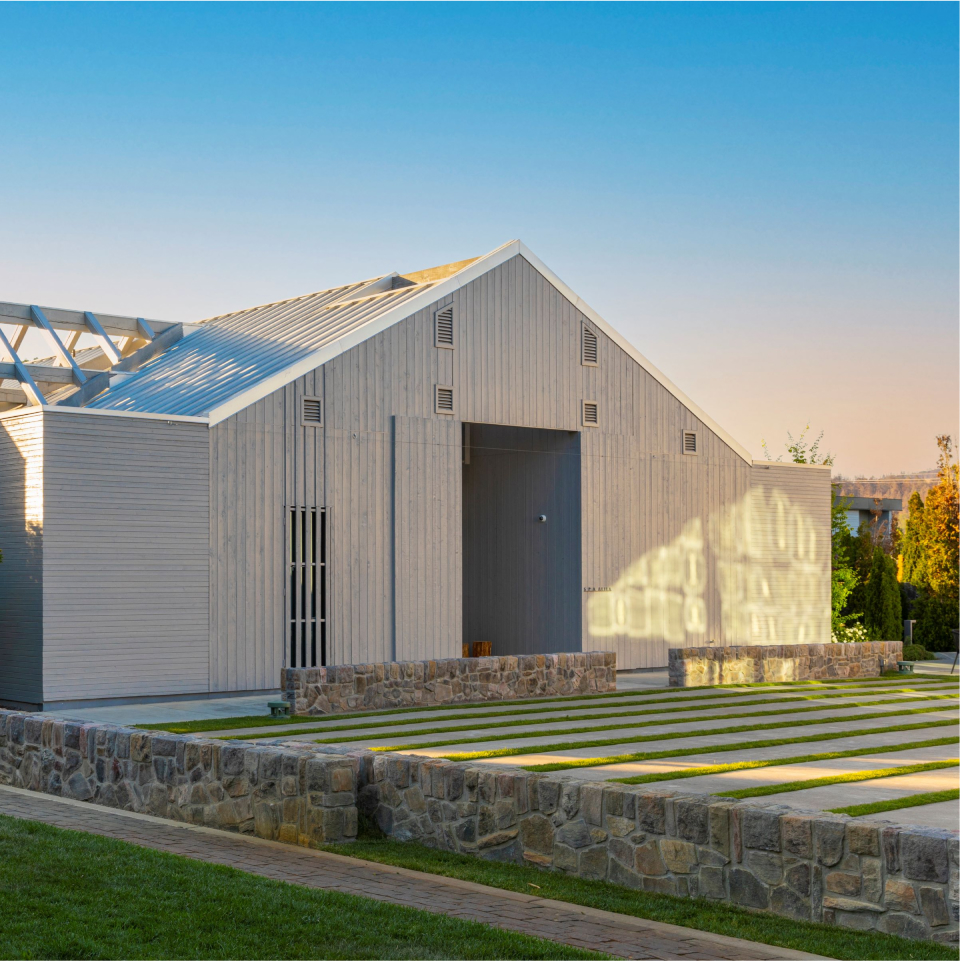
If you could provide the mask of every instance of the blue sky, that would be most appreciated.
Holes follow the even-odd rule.
[[[7,4],[0,5],[0,299],[190,320],[395,269],[410,270],[476,255],[518,236],[758,457],[761,436],[776,443],[811,419],[845,473],[914,470],[933,466],[936,432],[958,433],[957,5],[945,3],[703,4]]]

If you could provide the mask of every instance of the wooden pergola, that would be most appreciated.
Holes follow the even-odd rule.
[[[15,333],[10,338],[0,326],[0,381],[17,381],[16,387],[0,387],[0,409],[8,409],[12,406],[43,405],[50,403],[66,406],[81,406],[121,378],[128,376],[153,357],[181,339],[185,334],[184,324],[118,315],[96,314],[90,311],[55,308],[0,302],[0,324],[15,325]],[[52,362],[26,363],[17,352],[30,328],[38,330],[44,335],[52,350]],[[92,334],[97,346],[77,352],[77,344],[84,333]]]

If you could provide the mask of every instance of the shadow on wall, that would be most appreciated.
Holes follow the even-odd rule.
[[[824,643],[822,619],[811,611],[829,608],[829,556],[810,516],[781,490],[750,490],[741,501],[708,518],[706,539],[701,519],[692,519],[671,543],[648,551],[622,573],[610,590],[590,595],[587,606],[588,628],[591,636],[665,640],[670,646],[702,645],[722,635],[727,643],[758,644]],[[720,600],[720,624],[710,623],[706,598],[709,560],[713,562]]]

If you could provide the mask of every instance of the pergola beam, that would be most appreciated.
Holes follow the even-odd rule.
[[[12,362],[0,362],[0,379],[19,379],[19,368],[26,370],[33,380],[42,383],[62,385],[75,383],[72,369],[62,367],[24,363],[18,359]],[[88,371],[92,374],[98,373],[100,371]]]
[[[87,326],[96,338],[101,348],[108,359],[110,366],[112,366],[120,361],[121,357],[121,352],[110,338],[96,316],[87,310],[84,315]]]
[[[83,332],[89,331],[85,311],[46,307],[41,308],[51,327],[57,330],[71,331],[76,330]],[[142,318],[118,315],[111,315],[99,312],[95,315],[104,330],[110,336],[130,336],[141,338],[145,336],[140,322]],[[30,327],[35,326],[30,305],[0,302],[0,323],[13,324]],[[174,322],[151,320],[147,324],[157,335],[172,326]]]
[[[35,325],[40,328],[53,348],[61,366],[69,367],[73,373],[73,378],[79,387],[87,381],[85,375],[70,352],[63,343],[55,330],[51,325],[41,309],[35,305],[31,305],[31,312]]]
[[[20,359],[15,349],[2,330],[0,328],[0,350],[10,361],[13,369],[12,377],[19,381],[28,402],[33,405],[43,405],[45,399],[33,379],[30,372]]]

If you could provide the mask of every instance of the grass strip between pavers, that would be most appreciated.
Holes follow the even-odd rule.
[[[363,837],[354,842],[328,848],[343,855],[429,873],[650,920],[691,928],[691,939],[698,930],[850,961],[957,959],[956,947],[931,941],[910,940],[874,931],[863,932],[764,913],[712,901],[630,889],[608,881],[587,879],[557,871],[545,871],[530,865],[501,862],[427,847],[419,843]]]
[[[610,738],[571,742],[555,742],[551,744],[497,749],[441,755],[447,759],[460,761],[484,758],[506,757],[557,751],[562,751],[629,743],[644,743],[694,737],[711,736],[719,734],[738,733],[760,730],[772,730],[787,727],[807,726],[831,723],[848,723],[852,720],[859,722],[922,714],[945,710],[944,706],[931,707],[863,715],[855,718],[844,716],[838,717],[790,719],[785,721],[711,729],[656,734],[637,737]],[[371,748],[371,750],[396,751],[403,749],[397,747]],[[948,719],[943,724],[957,724],[956,720]],[[406,748],[411,751],[423,745]]]
[[[789,757],[737,762],[671,771],[650,773],[624,778],[610,779],[619,783],[630,784],[639,784],[673,780],[747,770],[853,757],[886,753],[890,753],[951,744],[960,744],[960,739],[954,736],[865,749],[861,748],[842,751],[818,753]]]
[[[945,683],[941,677],[919,678],[900,675],[885,675],[881,677],[839,680],[835,679],[782,682],[759,682],[747,684],[725,684],[699,688],[652,688],[648,690],[618,691],[595,694],[569,695],[546,698],[537,697],[506,700],[382,709],[308,717],[308,723],[334,722],[348,719],[427,712],[440,712],[454,710],[480,710],[494,706],[545,704],[578,701],[593,701],[622,698],[688,694],[693,690],[743,689],[780,688],[794,689],[806,686],[824,689],[838,689],[868,685],[884,687],[888,684],[909,682],[913,686]],[[245,715],[231,718],[220,718],[132,725],[136,729],[164,731],[170,733],[181,734],[259,726],[280,726],[305,723],[303,716],[275,717],[268,715]]]
[[[822,732],[805,736],[741,742],[722,745],[677,748],[658,751],[638,752],[598,758],[582,758],[522,766],[522,769],[533,772],[549,772],[583,768],[591,768],[623,763],[675,757],[695,756],[699,754],[730,752],[794,744],[818,742],[842,739],[859,736],[930,729],[957,725],[955,720],[937,721],[835,732]]]
[[[440,740],[405,744],[394,746],[371,745],[369,749],[375,751],[421,749],[490,741],[515,740],[519,737],[525,738],[573,735],[618,730],[626,730],[642,726],[635,723],[620,723],[570,728],[560,728],[526,734],[511,733],[490,735],[485,732],[462,738],[447,738]],[[783,711],[779,708],[764,711],[716,714],[692,718],[688,717],[675,718],[671,716],[662,720],[647,722],[650,726],[659,727],[682,724],[700,723],[745,718],[756,718],[782,715]],[[890,701],[885,698],[865,701],[855,701],[841,706],[846,709],[890,705]],[[791,716],[828,710],[839,705],[818,705],[812,707],[792,708]],[[401,732],[400,736],[426,736],[441,732],[442,728],[420,732]],[[957,695],[933,695],[923,700],[956,700]],[[924,709],[909,709],[898,712],[904,714],[914,713],[918,710],[944,710],[947,705]],[[314,743],[342,743],[352,739],[323,739]],[[367,736],[358,740],[371,740]],[[392,736],[384,734],[376,738]]]
[[[907,765],[898,767],[855,772],[800,781],[749,788],[726,792],[714,792],[718,795],[740,799],[792,792],[837,784],[874,780],[947,768],[960,765],[960,758]]]
[[[483,730],[574,721],[600,720],[661,714],[668,710],[671,714],[702,711],[726,706],[709,703],[716,699],[751,697],[749,693],[725,693],[707,697],[641,702],[645,709],[651,704],[667,705],[659,708],[570,715],[560,714],[566,708],[558,707],[543,711],[498,711],[482,715]],[[356,731],[377,730],[385,727],[398,727],[430,723],[429,719],[420,718],[347,725],[333,729],[326,727],[310,727],[298,728],[294,731],[298,736],[317,733],[336,735],[315,741],[320,744],[337,744],[370,739],[370,735],[352,733]],[[810,694],[786,697],[768,697],[758,700],[738,701],[730,707],[770,706],[824,699],[851,698],[860,695],[859,691]],[[443,717],[442,721],[471,720],[473,725],[429,728],[422,731],[379,733],[375,737],[399,737],[475,731],[480,717],[461,714]],[[932,698],[925,691],[907,688],[899,688],[894,690],[870,692],[884,694],[884,699],[869,702],[874,704],[887,703],[891,695],[916,694],[918,700],[928,700]],[[224,736],[230,740],[255,740],[269,735],[257,733]],[[489,717],[531,715],[535,716],[516,720],[485,723]],[[934,694],[935,699],[960,699],[960,693]],[[697,702],[677,708],[673,705],[691,700]],[[585,706],[579,711],[590,711]],[[552,715],[543,718],[544,712]]]
[[[830,813],[846,814],[855,817],[942,802],[953,801],[960,799],[960,788],[942,791],[919,793],[899,798],[838,808],[830,809]]]

